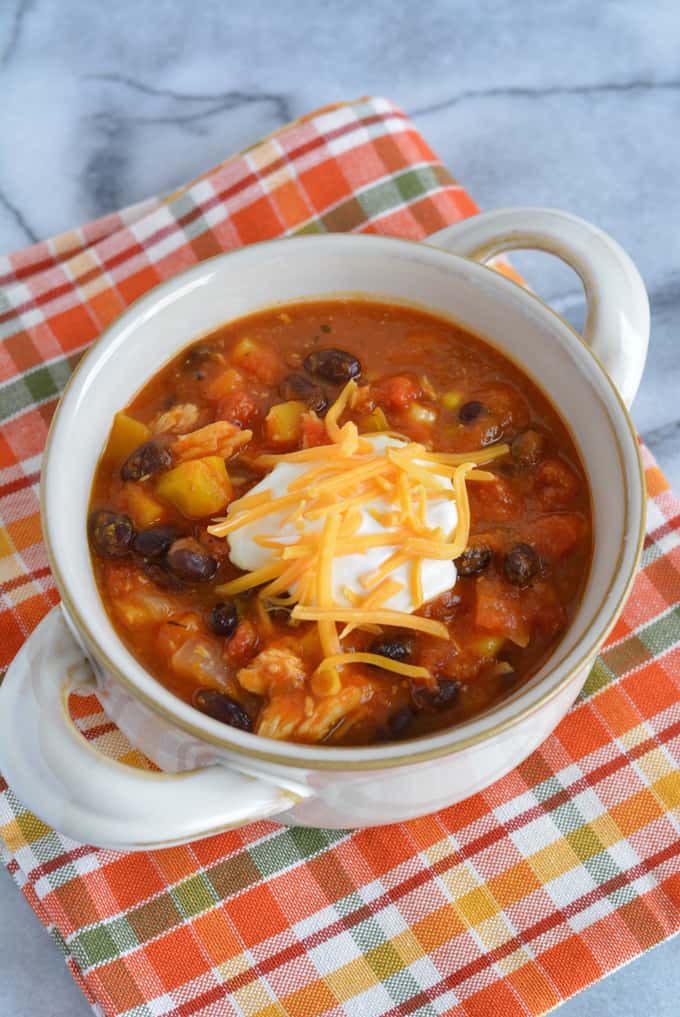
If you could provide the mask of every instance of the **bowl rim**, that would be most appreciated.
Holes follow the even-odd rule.
[[[635,579],[644,543],[646,510],[644,470],[635,428],[624,401],[600,360],[575,329],[539,297],[491,267],[451,253],[429,243],[368,234],[322,234],[261,241],[230,252],[220,252],[159,283],[130,303],[101,333],[84,354],[68,380],[51,421],[44,450],[40,492],[41,525],[49,564],[65,611],[92,657],[136,698],[168,722],[201,741],[245,762],[250,760],[299,769],[352,771],[388,769],[436,759],[484,743],[531,716],[558,695],[594,658],[619,617]],[[580,642],[554,664],[550,657],[546,663],[550,669],[539,681],[460,725],[402,742],[353,747],[308,745],[264,738],[253,733],[238,731],[200,713],[170,692],[136,660],[137,679],[127,673],[98,642],[59,568],[58,556],[52,544],[47,507],[46,480],[51,464],[50,454],[69,394],[81,383],[103,349],[133,317],[222,262],[257,258],[264,250],[281,244],[332,247],[372,244],[384,252],[401,250],[450,267],[450,259],[464,263],[471,276],[488,285],[491,276],[496,287],[504,288],[516,299],[526,300],[553,326],[560,325],[563,340],[582,357],[586,353],[596,366],[621,415],[625,440],[634,452],[640,495],[639,524],[625,582],[617,600],[602,620],[603,608],[620,573],[632,520],[628,484],[624,484],[624,536],[614,570]],[[624,444],[609,407],[605,406],[621,469],[628,476],[624,463]],[[139,679],[148,678],[150,691],[140,688]],[[494,716],[503,710],[507,715],[493,724]],[[555,681],[553,675],[560,667],[566,671]],[[465,734],[472,725],[482,729]],[[370,300],[369,290],[360,297]]]

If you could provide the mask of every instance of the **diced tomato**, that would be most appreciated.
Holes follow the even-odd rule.
[[[259,634],[254,624],[245,618],[244,620],[240,621],[233,635],[229,640],[226,647],[225,654],[229,663],[237,667],[243,666],[255,655],[259,641]]]
[[[248,426],[255,422],[260,413],[260,408],[254,399],[246,392],[241,389],[233,389],[219,401],[217,412],[217,419],[222,419],[242,427]]]
[[[541,517],[526,526],[523,539],[536,549],[539,555],[549,561],[558,560],[570,552],[585,536],[587,528],[586,522],[582,516],[574,513],[564,513]]]
[[[415,400],[419,399],[422,394],[422,388],[420,382],[416,376],[411,374],[403,374],[382,379],[372,387],[372,395],[384,406],[395,409],[405,409]]]
[[[468,488],[469,492],[472,518],[478,522],[484,520],[495,522],[503,522],[511,519],[518,514],[518,496],[509,483],[505,478],[497,476],[493,481],[470,484]]]
[[[525,621],[530,630],[539,632],[545,636],[552,636],[563,627],[566,621],[566,613],[554,588],[546,582],[540,582],[522,591],[522,614]]]
[[[505,636],[520,645],[527,645],[528,635],[522,614],[519,590],[500,579],[485,577],[481,577],[476,584],[475,623],[479,628]]]
[[[303,414],[301,419],[302,437],[302,444],[303,448],[309,448],[329,444],[329,439],[325,424],[313,411]]]
[[[577,477],[571,469],[560,459],[548,459],[541,465],[536,474],[535,487],[539,502],[546,509],[558,508],[566,505],[578,494],[580,485]]]

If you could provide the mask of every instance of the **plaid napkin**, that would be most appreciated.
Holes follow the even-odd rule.
[[[133,1017],[322,1017],[538,1015],[680,929],[680,509],[648,452],[643,449],[650,500],[643,566],[628,604],[577,704],[538,752],[489,790],[435,815],[392,827],[351,833],[294,828],[263,821],[187,846],[130,855],[95,849],[62,837],[28,812],[0,777],[0,839],[9,871],[66,956],[70,969],[97,1013]],[[204,257],[256,240],[304,232],[347,231],[388,233],[418,239],[477,210],[400,110],[383,99],[368,99],[316,112],[229,160],[165,201],[148,202],[0,261],[6,287],[0,293],[0,518],[0,655],[4,666],[57,598],[40,538],[37,491],[41,450],[59,392],[82,351],[128,303],[151,286]],[[82,730],[97,746],[131,762],[140,761],[92,697],[72,699]]]

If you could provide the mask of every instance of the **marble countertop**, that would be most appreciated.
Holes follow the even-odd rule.
[[[655,0],[649,3],[564,0],[559,7],[532,0],[519,4],[434,0],[421,6],[376,0],[362,4],[300,0],[293,6],[272,0],[241,6],[208,0],[196,5],[166,0],[122,0],[105,5],[83,0],[6,0],[0,7],[0,252],[9,251],[181,183],[288,120],[322,104],[367,93],[389,95],[408,111],[437,153],[484,208],[528,203],[560,207],[594,221],[620,241],[638,264],[650,292],[653,334],[646,374],[633,411],[636,424],[673,483],[680,491],[680,356],[674,334],[680,310],[680,204],[678,194],[680,91],[680,11],[676,0]],[[76,1017],[89,1012],[59,955],[5,874],[0,873],[0,1015],[9,1017]],[[677,1012],[680,978],[669,943],[563,1006],[560,1015],[669,1017]],[[538,292],[577,325],[583,320],[583,297],[578,279],[547,255],[520,255],[517,261]]]

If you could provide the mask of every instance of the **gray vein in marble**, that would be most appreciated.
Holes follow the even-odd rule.
[[[673,440],[680,437],[680,419],[645,432],[644,438],[647,444],[652,448],[670,440]]]
[[[165,88],[157,88],[132,78],[116,74],[88,74],[83,79],[113,83],[153,97],[168,98],[177,103],[214,103],[207,108],[196,112],[162,116],[142,116],[125,114],[125,119],[130,122],[143,124],[162,123],[185,126],[221,113],[231,111],[247,105],[265,103],[270,103],[282,124],[295,118],[288,97],[279,93],[268,92],[231,90],[223,92],[182,92]],[[109,112],[104,111],[93,114],[92,119],[110,116]]]
[[[129,153],[130,130],[122,118],[108,116],[97,123],[101,140],[84,164],[81,177],[84,190],[90,200],[94,216],[98,215],[96,210],[103,208],[113,209],[123,207],[126,202],[123,183],[129,166]]]
[[[25,235],[26,239],[33,243],[37,242],[40,239],[37,233],[31,228],[23,214],[18,207],[14,205],[2,190],[0,190],[0,207],[4,208],[10,215],[17,226],[22,230]]]
[[[659,81],[637,80],[618,82],[603,82],[565,86],[559,85],[548,85],[535,88],[511,86],[502,86],[485,89],[471,89],[435,103],[410,110],[411,117],[418,117],[445,111],[462,102],[470,100],[497,98],[520,98],[539,99],[552,96],[589,95],[663,90],[674,91],[680,89],[680,79],[668,79]]]
[[[11,23],[8,40],[0,58],[0,68],[4,68],[9,62],[12,56],[14,50],[20,39],[23,23],[26,15],[29,11],[33,4],[33,0],[18,0]]]

